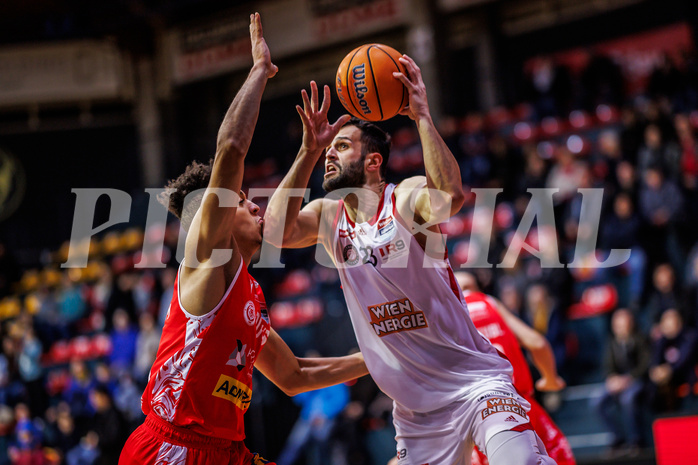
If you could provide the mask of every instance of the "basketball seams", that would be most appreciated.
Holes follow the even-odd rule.
[[[380,46],[376,46],[377,48],[387,55],[390,59],[395,65],[397,70],[397,72],[403,72],[398,63],[388,52],[381,47]],[[405,99],[406,92],[406,88],[403,83],[403,91],[400,104],[398,108],[399,108],[399,110],[403,108],[403,104]]]
[[[346,92],[349,97],[349,101],[356,112],[352,116],[361,117],[361,113],[353,101],[352,97],[352,93],[350,89],[349,73],[350,73],[352,61],[361,50],[365,46],[360,46],[362,47],[357,48],[347,64],[346,75],[345,80],[345,84],[347,92]]]
[[[336,89],[341,102],[347,111],[353,116],[369,121],[383,121],[397,115],[407,103],[408,94],[407,89],[401,82],[393,77],[393,72],[405,72],[397,60],[401,54],[396,50],[383,44],[374,43],[363,45],[352,50],[342,61],[337,72]],[[377,53],[372,53],[373,48],[386,54],[388,59]],[[388,108],[383,108],[384,103]]]
[[[383,120],[383,113],[379,90],[378,87],[373,68],[373,65],[370,52],[372,48],[376,48],[379,50],[383,50],[376,45],[370,45],[366,52],[367,61],[371,72],[371,77],[373,81],[373,87],[380,114],[380,120]]]

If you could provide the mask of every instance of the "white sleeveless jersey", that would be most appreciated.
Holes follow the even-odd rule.
[[[323,243],[338,269],[345,297],[359,345],[371,375],[380,388],[398,404],[415,412],[430,412],[466,396],[474,387],[481,388],[487,379],[510,382],[511,366],[475,328],[470,318],[463,298],[446,257],[434,260],[425,253],[396,211],[394,194],[395,184],[389,184],[385,189],[375,217],[369,222],[356,224],[349,218],[341,200],[329,243]]]

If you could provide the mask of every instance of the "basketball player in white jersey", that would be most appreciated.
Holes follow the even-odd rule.
[[[458,164],[432,122],[420,69],[411,58],[403,55],[400,59],[409,74],[393,73],[409,91],[409,103],[401,113],[415,121],[421,140],[427,177],[407,178],[397,185],[386,183],[385,172],[390,146],[389,136],[373,124],[343,116],[331,125],[327,119],[330,97],[327,85],[321,107],[317,85],[311,81],[311,96],[302,90],[303,107],[296,106],[304,126],[303,142],[294,164],[270,200],[265,217],[265,239],[279,246],[297,248],[322,244],[338,268],[352,323],[369,371],[380,388],[393,399],[398,461],[399,465],[469,465],[473,443],[486,453],[492,465],[555,464],[528,422],[528,404],[511,385],[511,366],[475,328],[468,316],[466,306],[445,255],[444,242],[437,225],[460,210],[464,198]],[[325,198],[312,201],[301,210],[302,199],[289,189],[305,189],[314,166],[325,152],[324,190],[332,193],[354,191],[340,199]]]

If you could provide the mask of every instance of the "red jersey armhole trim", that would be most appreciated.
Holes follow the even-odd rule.
[[[369,226],[374,226],[379,218],[383,208],[385,200],[387,189],[387,185],[383,190],[376,212],[372,218],[368,221]]]
[[[339,218],[343,210],[344,210],[343,205],[344,203],[342,199],[340,199],[338,205],[338,206],[333,223],[332,230],[333,232],[336,231],[337,226]],[[347,218],[349,220],[348,215]]]
[[[352,228],[355,226],[355,222],[351,219],[347,211],[345,207],[344,209],[344,204],[343,200],[340,200],[340,207],[341,207],[346,219],[348,223]]]
[[[404,219],[399,213],[396,207],[395,189],[391,192],[392,210],[393,216],[397,219],[399,223],[409,231],[410,227],[409,227]],[[445,247],[443,260],[448,260],[448,250],[446,242],[446,239],[444,239],[444,245]],[[440,224],[437,226],[442,236],[443,236],[443,231]]]
[[[460,300],[464,302],[465,300],[462,292],[459,287],[453,271],[450,265],[447,268],[449,277],[450,285],[451,289],[456,297]]]
[[[395,190],[394,188],[391,194],[392,210],[393,215],[397,220],[405,229],[409,230],[409,228],[403,217],[400,214],[396,207],[396,203]]]

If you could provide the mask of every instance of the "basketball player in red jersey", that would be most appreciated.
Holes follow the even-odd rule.
[[[576,463],[567,439],[547,413],[535,400],[533,380],[526,360],[521,350],[521,345],[531,353],[534,364],[541,374],[541,378],[536,382],[535,387],[540,391],[558,391],[564,388],[566,384],[558,375],[552,350],[546,338],[528,326],[508,310],[496,299],[480,292],[474,276],[469,273],[457,272],[455,277],[464,293],[470,316],[477,329],[500,351],[508,358],[513,367],[513,383],[518,392],[531,404],[529,418],[535,430],[544,443],[548,453],[559,465],[572,465]],[[472,465],[488,465],[487,458],[475,447],[472,456]]]
[[[219,131],[216,155],[212,165],[193,164],[175,181],[168,186],[176,191],[168,198],[170,210],[178,216],[188,231],[183,262],[180,267],[158,351],[142,400],[146,420],[129,438],[121,454],[119,464],[210,464],[255,465],[266,462],[257,455],[250,453],[242,442],[245,437],[243,415],[251,401],[253,365],[289,395],[347,381],[368,373],[361,354],[337,358],[297,359],[274,330],[270,328],[264,297],[258,284],[248,273],[246,267],[261,244],[263,220],[257,215],[259,207],[247,199],[240,190],[243,177],[244,161],[257,119],[262,94],[268,79],[277,73],[264,39],[259,14],[251,15],[250,31],[254,64],[245,82],[229,108]],[[188,192],[208,188],[198,201],[185,201]]]

